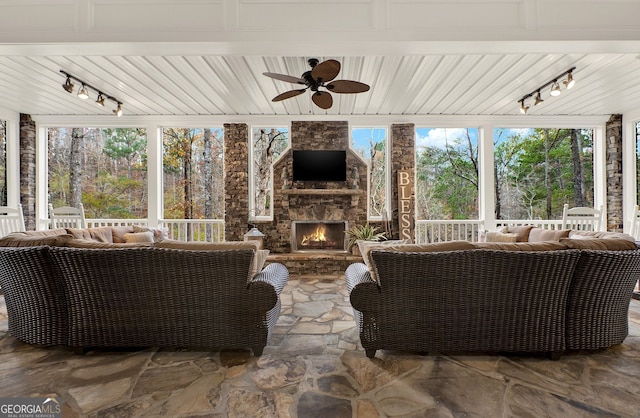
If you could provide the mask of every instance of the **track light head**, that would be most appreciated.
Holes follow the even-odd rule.
[[[96,101],[97,104],[103,107],[105,106],[105,99],[104,95],[100,92],[99,91]]]
[[[72,93],[74,88],[74,84],[71,81],[71,79],[68,75],[65,82],[62,86],[63,88],[63,89],[69,93]]]
[[[570,70],[567,75],[567,79],[563,81],[564,86],[565,84],[566,89],[570,89],[575,85],[575,81],[572,76],[572,72]]]
[[[550,95],[556,97],[554,96],[559,96],[561,93],[561,91],[558,83],[557,80],[554,80],[551,88]]]
[[[121,117],[122,115],[122,103],[119,103],[119,101],[117,107],[114,111],[113,109],[113,112],[117,117]]]
[[[526,114],[527,112],[530,107],[529,105],[525,105],[525,100],[523,99],[522,98],[521,103],[520,110],[522,114]]]
[[[77,95],[80,99],[88,99],[89,95],[85,85],[83,84]]]
[[[544,101],[541,97],[541,93],[540,90],[538,90],[535,98],[534,105],[535,106],[536,106]]]

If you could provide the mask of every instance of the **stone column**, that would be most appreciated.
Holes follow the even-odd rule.
[[[607,206],[607,230],[615,232],[623,232],[623,202],[622,204],[623,192],[622,163],[622,114],[615,114],[610,117],[606,124],[606,162],[607,188],[606,192]]]
[[[20,114],[20,201],[24,214],[25,226],[27,230],[35,230],[37,225],[36,214],[36,125],[29,114]]]
[[[415,176],[415,124],[407,123],[409,124],[391,124],[391,158],[392,182],[391,186],[392,190],[392,200],[390,205],[392,212],[390,217],[392,230],[392,238],[399,238],[400,225],[398,199],[399,199],[398,174],[399,170],[410,172],[411,184],[414,184],[413,180]],[[411,211],[411,219],[415,221],[415,190],[411,190],[412,201],[410,205]]]
[[[224,166],[225,172],[224,176],[225,192],[225,241],[241,241],[247,230],[249,214],[248,208],[249,204],[248,198],[249,184],[248,149],[249,132],[247,124],[224,124]]]

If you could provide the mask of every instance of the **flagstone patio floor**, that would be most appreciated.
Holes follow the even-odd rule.
[[[430,353],[424,356],[408,353],[378,351],[375,359],[367,359],[360,345],[343,279],[299,279],[292,276],[282,295],[283,309],[276,331],[261,357],[252,357],[248,351],[221,351],[149,348],[137,351],[92,351],[85,355],[77,355],[65,347],[42,348],[24,344],[7,334],[7,320],[4,298],[0,297],[0,397],[56,397],[63,403],[63,417],[312,417],[316,418],[365,417],[636,417],[640,416],[640,301],[632,300],[630,308],[630,334],[623,344],[605,350],[567,353],[557,362],[541,356],[509,356],[485,354]]]

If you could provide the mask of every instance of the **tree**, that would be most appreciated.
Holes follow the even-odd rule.
[[[82,202],[82,170],[84,133],[82,128],[73,128],[72,130],[70,151],[69,158],[69,205],[75,207],[79,207]]]
[[[417,172],[416,199],[423,207],[418,206],[418,211],[424,213],[428,219],[472,219],[478,217],[478,161],[477,146],[474,142],[469,129],[465,129],[460,132],[454,129],[455,137],[449,138],[448,130],[444,130],[445,142],[444,147],[432,146],[426,146],[419,149],[417,159]]]
[[[265,216],[269,215],[271,210],[270,206],[272,189],[271,174],[271,167],[276,158],[281,154],[288,144],[287,132],[276,128],[255,128],[253,134],[253,155],[254,177],[254,184],[255,198],[254,202],[255,216]]]

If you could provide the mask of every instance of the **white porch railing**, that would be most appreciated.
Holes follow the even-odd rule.
[[[158,221],[158,227],[167,229],[168,238],[177,240],[186,241],[219,242],[224,241],[224,220],[216,219],[198,219],[194,220],[188,219],[162,219]],[[114,226],[127,226],[136,225],[151,226],[147,219],[86,219],[87,227]]]
[[[420,220],[416,222],[416,243],[428,243],[459,240],[465,240],[477,243],[479,232],[483,230],[483,221],[477,220]]]
[[[551,230],[557,230],[562,229],[562,220],[541,220],[502,220],[496,221],[497,227],[506,226],[515,226],[532,225],[536,227]]]
[[[486,229],[484,221],[480,220],[418,220],[416,223],[416,243],[428,243],[458,240],[465,240],[473,242],[478,242],[480,233]],[[562,220],[501,220],[496,222],[496,227],[506,226],[508,225],[512,226],[531,225],[542,228],[552,230],[561,229]]]

